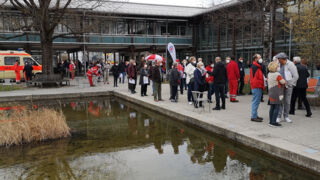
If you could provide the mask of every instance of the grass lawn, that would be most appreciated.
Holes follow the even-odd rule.
[[[21,85],[0,85],[0,91],[7,91],[20,90],[25,88]]]

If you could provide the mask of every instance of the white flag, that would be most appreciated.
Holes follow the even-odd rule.
[[[168,45],[168,50],[173,60],[173,62],[176,62],[176,53],[175,46],[170,42]]]

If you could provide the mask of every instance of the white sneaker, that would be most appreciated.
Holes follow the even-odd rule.
[[[278,123],[282,122],[281,121],[281,118],[277,118],[276,121]]]
[[[192,105],[194,103],[190,102],[189,101],[189,105]]]
[[[285,121],[289,123],[292,123],[292,119],[291,121],[288,117],[284,119],[286,120]]]

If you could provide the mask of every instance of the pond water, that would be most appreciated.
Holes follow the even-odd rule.
[[[247,179],[269,179],[273,180],[280,179],[319,179],[320,177],[265,155],[229,141],[200,129],[195,128],[154,112],[118,99],[102,98],[102,99],[74,101],[70,100],[63,101],[37,102],[27,107],[41,107],[45,106],[53,108],[62,109],[67,119],[68,124],[72,130],[73,134],[70,138],[12,147],[8,148],[4,147],[0,148],[0,179],[122,179],[127,180],[140,179],[145,180],[172,179],[224,179],[228,180]],[[2,108],[6,110],[15,108]],[[4,105],[10,107],[15,105]]]

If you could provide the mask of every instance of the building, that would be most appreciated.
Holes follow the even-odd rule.
[[[106,57],[99,57],[107,59],[107,53],[112,53],[115,60],[122,59],[127,60],[130,58],[138,59],[147,53],[158,53],[166,56],[166,45],[170,42],[175,44],[178,58],[183,59],[189,56],[194,55],[201,57],[207,62],[211,60],[216,56],[220,56],[224,57],[232,55],[250,60],[254,53],[258,53],[263,54],[264,44],[264,28],[265,24],[263,19],[265,15],[262,7],[257,8],[252,1],[246,0],[233,0],[208,8],[160,5],[156,5],[136,3],[127,3],[111,1],[104,5],[93,10],[80,8],[71,8],[73,12],[66,15],[63,22],[59,24],[55,30],[55,35],[72,33],[75,29],[79,33],[75,35],[63,36],[55,39],[53,48],[56,55],[55,57],[58,61],[60,52],[68,52],[70,59],[82,59],[82,52],[90,52],[91,55],[102,53]],[[17,26],[17,24],[32,21],[26,17],[22,17],[20,12],[12,9],[0,10],[0,49],[13,49],[24,48],[40,59],[40,38],[35,29],[30,28],[25,35],[19,36],[23,33]],[[276,52],[283,51],[288,53],[290,41],[289,33],[284,30],[280,22],[284,17],[284,10],[280,7],[275,7],[273,19],[275,28],[271,54]],[[291,54],[294,55],[297,51],[292,43]],[[2,38],[11,36],[18,36],[11,39]]]

